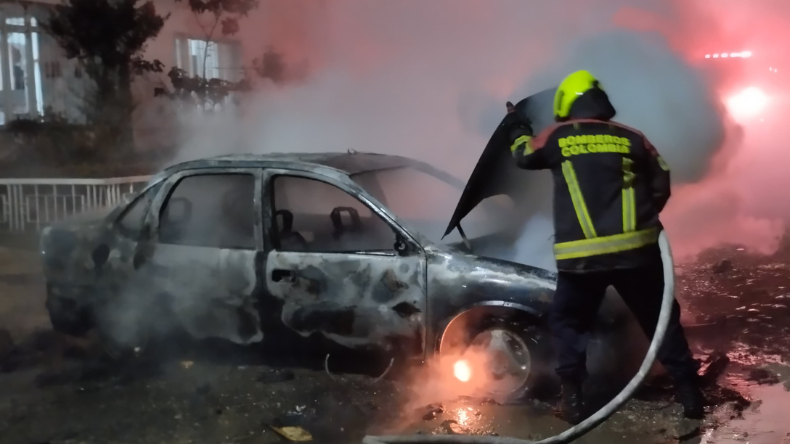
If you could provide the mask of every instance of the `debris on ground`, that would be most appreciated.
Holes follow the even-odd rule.
[[[468,430],[459,424],[456,420],[449,419],[441,422],[441,429],[444,434],[448,434],[452,435],[457,434],[468,434]]]
[[[430,404],[423,409],[419,409],[422,414],[422,420],[429,421],[435,419],[439,415],[441,415],[444,411],[444,407],[440,404]]]
[[[289,381],[295,379],[295,374],[292,370],[286,369],[266,369],[256,380],[256,381],[263,384],[267,384],[283,382]]]
[[[780,383],[782,383],[786,391],[790,391],[790,366],[784,364],[770,363],[765,367],[777,375]]]
[[[725,273],[730,271],[733,269],[732,262],[726,259],[723,259],[713,265],[711,269],[714,273],[719,274]]]
[[[276,432],[287,439],[291,441],[298,442],[303,442],[312,441],[312,435],[306,430],[301,427],[297,426],[291,426],[277,427],[272,425],[271,428]]]
[[[761,385],[771,385],[778,384],[780,381],[777,375],[763,368],[750,369],[750,371],[746,378],[747,381],[751,381]]]
[[[492,398],[488,397],[475,397],[464,395],[462,395],[457,398],[456,402],[476,403],[480,405],[501,405],[499,402]]]
[[[730,362],[730,359],[726,353],[717,350],[710,354],[703,362],[699,372],[702,384],[706,385],[714,383],[718,378],[726,369]]]
[[[316,365],[282,370],[282,363],[231,356],[219,358],[203,351],[168,354],[168,363],[155,378],[140,378],[143,369],[127,368],[94,356],[92,343],[42,331],[27,339],[13,331],[16,341],[8,358],[25,366],[39,365],[34,370],[3,374],[0,385],[8,402],[0,406],[0,429],[4,429],[4,443],[101,444],[123,435],[128,442],[202,442],[251,444],[262,442],[360,442],[363,435],[384,430],[405,434],[403,420],[423,434],[511,435],[533,440],[549,436],[566,426],[550,416],[551,404],[542,401],[500,404],[487,398],[450,396],[446,399],[422,399],[415,405],[403,381],[384,379],[373,387],[374,378],[343,373],[343,356],[331,355],[336,378],[319,371],[323,354],[315,359]],[[698,357],[705,357],[700,373],[711,382],[703,388],[710,413],[703,424],[682,420],[682,408],[672,400],[672,383],[658,377],[641,388],[637,396],[598,431],[618,442],[621,436],[637,442],[666,438],[670,442],[698,442],[700,431],[707,437],[712,429],[737,418],[764,415],[768,409],[748,398],[759,390],[785,394],[781,387],[755,387],[759,384],[775,384],[774,377],[790,391],[790,342],[782,340],[789,335],[790,268],[774,266],[775,258],[764,264],[743,254],[727,254],[728,259],[686,265],[679,277],[678,298],[695,316],[696,328],[686,331]],[[42,372],[39,389],[33,389],[35,372]],[[64,439],[72,429],[79,433],[79,439]],[[738,438],[754,439],[750,428],[748,438],[740,429]],[[3,349],[3,330],[0,330],[0,353]],[[281,414],[286,421],[269,420]],[[715,273],[714,262],[724,271]]]
[[[751,406],[752,401],[738,391],[731,388],[719,385],[714,385],[704,389],[703,392],[707,406],[726,406],[732,413],[731,419],[740,418],[743,411]]]
[[[295,410],[270,420],[268,426],[282,436],[291,441],[301,442],[302,441],[313,441],[313,435],[308,430],[309,424],[308,419],[302,414],[307,406],[296,406]]]

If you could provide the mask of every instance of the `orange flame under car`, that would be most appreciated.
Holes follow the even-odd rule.
[[[460,381],[464,382],[468,382],[471,378],[472,373],[470,364],[465,360],[458,360],[454,365],[454,374],[456,378]]]

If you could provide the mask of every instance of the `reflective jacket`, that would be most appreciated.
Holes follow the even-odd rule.
[[[550,169],[553,175],[554,199],[555,256],[559,270],[581,272],[640,267],[653,263],[657,253],[657,240],[661,225],[658,216],[670,197],[670,178],[668,166],[645,136],[637,130],[615,122],[590,119],[578,119],[555,124],[533,138],[528,127],[515,128],[511,133],[511,150],[519,167],[532,170]]]

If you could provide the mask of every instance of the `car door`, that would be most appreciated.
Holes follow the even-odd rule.
[[[256,257],[263,249],[260,196],[262,173],[257,169],[199,169],[176,173],[167,179],[149,214],[150,235],[148,240],[142,242],[135,257],[139,272],[146,276],[148,290],[167,300],[171,314],[188,333],[197,338],[219,337],[241,344],[246,344],[262,340],[259,315],[255,303],[255,291],[257,282]]]
[[[394,350],[417,355],[423,353],[425,336],[424,324],[426,305],[425,254],[417,242],[370,199],[358,194],[361,190],[340,180],[313,173],[284,170],[266,170],[265,175],[266,190],[264,223],[271,248],[267,250],[265,270],[267,289],[270,296],[280,302],[279,318],[283,324],[305,337],[318,333],[341,345],[352,348]]]

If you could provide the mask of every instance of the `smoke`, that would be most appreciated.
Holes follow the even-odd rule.
[[[684,62],[681,56],[672,51],[666,39],[659,34],[617,30],[592,36],[571,44],[566,52],[567,57],[532,75],[518,96],[551,87],[567,73],[582,69],[590,70],[601,82],[618,112],[615,120],[639,129],[659,150],[672,169],[673,182],[676,187],[699,181],[711,168],[711,160],[726,138],[723,111],[702,75]],[[511,259],[548,268],[552,229],[550,224],[543,222],[551,219],[551,182],[548,174],[542,174],[530,182],[527,200],[535,207],[535,216],[525,229],[517,250]],[[549,112],[551,103],[540,104]]]
[[[247,96],[240,111],[210,117],[196,116],[185,124],[178,160],[238,152],[309,152],[357,150],[403,155],[423,160],[465,180],[469,175],[491,133],[504,114],[504,104],[556,85],[569,72],[586,68],[600,79],[618,111],[616,120],[642,130],[672,167],[673,195],[663,217],[677,255],[685,258],[723,242],[738,242],[763,252],[771,252],[784,228],[780,216],[755,203],[742,175],[736,182],[731,162],[744,152],[744,129],[729,118],[722,104],[723,86],[740,72],[711,69],[688,62],[716,40],[731,42],[744,25],[731,29],[720,25],[731,16],[710,2],[614,1],[560,1],[538,6],[533,2],[486,2],[438,0],[429,2],[332,1],[310,0],[285,2],[270,0],[243,24],[241,37],[254,58],[268,44],[284,51],[289,64],[308,63],[310,75],[304,82],[288,86],[259,85],[254,97]],[[525,172],[529,177],[523,198],[532,205],[533,216],[512,250],[494,252],[505,258],[552,269],[551,180],[547,172]],[[446,200],[456,202],[461,190]],[[450,212],[436,217],[449,221]]]

